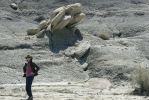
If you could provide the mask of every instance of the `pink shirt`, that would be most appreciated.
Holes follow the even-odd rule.
[[[26,76],[33,76],[32,68],[31,67],[30,63],[28,63],[26,69]]]

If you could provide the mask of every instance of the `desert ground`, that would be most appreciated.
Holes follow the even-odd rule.
[[[144,66],[148,68],[149,64],[149,50],[148,52],[149,44],[149,1],[147,0],[0,0],[0,100],[24,100],[27,96],[25,90],[25,79],[23,76],[23,68],[25,61],[25,56],[29,54],[33,56],[33,60],[40,68],[39,75],[34,79],[33,86],[33,92],[34,100],[149,100],[148,96],[133,95],[132,93],[135,89],[136,84],[132,82],[132,75],[138,66]],[[67,5],[75,3],[82,3],[82,12],[86,15],[84,19],[76,25],[79,30],[83,38],[72,45],[67,46],[67,48],[59,50],[59,52],[54,52],[49,49],[49,39],[46,35],[44,38],[38,38],[34,35],[27,35],[27,30],[38,27],[41,20],[48,19],[50,15],[55,9]],[[76,56],[72,57],[69,55],[76,50],[83,50],[89,45],[89,50],[82,57],[78,58]],[[56,43],[60,39],[64,40],[65,35],[61,35],[57,34],[55,39]],[[17,10],[12,9],[10,6],[11,3],[15,3],[19,6]]]

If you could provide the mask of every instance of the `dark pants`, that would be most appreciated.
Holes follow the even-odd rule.
[[[35,76],[28,76],[30,77],[26,77],[26,90],[27,94],[29,97],[32,96],[32,92],[31,88],[34,77]]]

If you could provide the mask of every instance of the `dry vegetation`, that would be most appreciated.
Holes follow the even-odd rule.
[[[135,88],[134,94],[145,95],[149,95],[149,68],[143,64],[140,64],[136,69],[134,73],[133,74],[133,78],[132,76],[133,80],[133,84],[136,85],[136,90]]]

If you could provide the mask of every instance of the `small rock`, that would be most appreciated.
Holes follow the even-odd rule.
[[[145,15],[145,12],[135,12],[134,15],[141,16]]]
[[[87,71],[88,67],[88,63],[84,63],[81,67],[82,67],[84,71]]]
[[[82,42],[77,48],[75,52],[75,56],[78,58],[82,58],[80,57],[84,56],[85,53],[89,50],[91,45],[90,44],[88,41],[84,41],[86,42]]]
[[[68,82],[68,85],[72,84],[70,83],[72,82]]]
[[[27,31],[27,35],[34,35],[38,33],[39,31],[39,29],[28,29]]]
[[[81,42],[80,45],[79,43],[77,47],[73,47],[72,49],[72,47],[68,48],[65,52],[65,55],[71,57],[80,58],[84,56],[85,53],[86,55],[86,53],[90,48],[90,43],[86,41],[85,42]]]
[[[15,3],[11,3],[10,6],[12,9],[17,10],[18,9],[18,5]]]
[[[72,48],[67,48],[69,49],[65,50],[64,55],[65,53],[65,56],[69,57],[73,57],[74,55],[74,50],[76,49]]]

